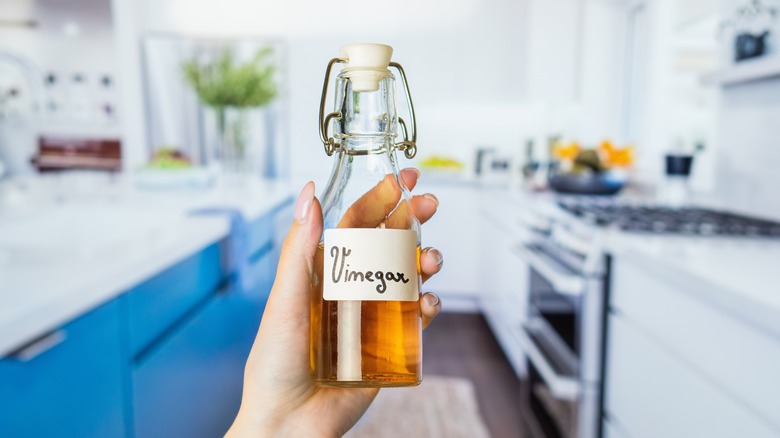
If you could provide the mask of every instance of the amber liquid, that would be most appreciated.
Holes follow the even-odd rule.
[[[338,380],[338,326],[339,322],[338,301],[324,301],[322,281],[324,251],[321,244],[314,258],[314,274],[311,289],[311,366],[315,381],[322,385],[342,387],[393,387],[418,385],[421,381],[422,371],[422,343],[421,339],[422,325],[420,309],[418,301],[362,301],[360,310],[361,380]],[[417,251],[418,269],[419,276],[420,247]]]

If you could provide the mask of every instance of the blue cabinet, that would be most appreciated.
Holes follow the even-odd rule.
[[[249,241],[251,250],[243,278],[248,279],[242,284],[228,283],[213,291],[169,327],[157,329],[157,336],[147,335],[152,340],[134,354],[131,362],[132,411],[134,434],[139,437],[210,437],[223,435],[233,421],[240,405],[245,362],[251,349],[274,278],[278,258],[277,241],[274,236],[278,211],[274,211],[249,225]],[[129,304],[141,302],[134,295],[149,289],[146,285],[139,285],[122,298]],[[136,305],[131,307],[134,313],[143,313],[143,306]],[[169,284],[177,284],[174,278],[169,278]],[[163,277],[173,275],[167,272],[159,275]]]
[[[241,287],[239,292],[252,300],[263,308],[268,297],[275,275],[278,259],[272,246],[268,245],[261,253],[257,253],[249,261],[246,276],[251,280]]]
[[[225,279],[226,274],[223,270],[221,261],[223,252],[220,243],[215,243],[190,256],[128,291],[123,298],[126,302],[130,353],[135,355],[145,348],[192,309],[215,291]]]
[[[264,307],[266,301],[275,277],[282,241],[286,235],[293,217],[293,200],[289,198],[267,214],[247,225],[247,243],[248,257],[244,284],[240,285],[242,292],[253,299]]]
[[[229,292],[214,296],[184,324],[157,345],[156,349],[138,358],[132,365],[132,389],[134,428],[137,437],[208,437],[222,436],[233,421],[240,404],[244,365],[255,335],[259,318],[257,305],[239,294]]]
[[[125,427],[123,415],[122,366],[120,351],[119,315],[116,301],[111,301],[12,354],[0,359],[0,436],[20,437],[125,437]]]

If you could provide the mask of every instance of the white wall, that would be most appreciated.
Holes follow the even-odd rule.
[[[424,2],[401,0],[391,4],[353,0],[344,0],[336,4],[311,0],[301,2],[178,0],[19,0],[17,14],[29,13],[45,24],[43,33],[23,31],[36,36],[26,39],[17,32],[0,42],[13,41],[21,51],[44,60],[45,68],[109,70],[118,74],[125,168],[132,169],[148,160],[140,52],[140,38],[152,32],[198,37],[265,38],[284,41],[288,47],[286,71],[288,75],[286,95],[289,111],[289,136],[293,178],[323,180],[329,171],[330,160],[324,155],[318,140],[317,113],[325,65],[344,42],[385,42],[395,47],[395,58],[405,66],[418,113],[420,158],[433,154],[448,155],[469,163],[476,147],[494,147],[509,155],[519,155],[529,137],[541,146],[548,134],[561,134],[590,143],[616,137],[620,89],[620,64],[622,0],[464,0]],[[83,34],[70,39],[61,37],[62,24],[72,17],[80,22]],[[399,93],[400,108],[404,97]]]
[[[634,31],[633,68],[632,76],[634,84],[630,102],[625,103],[625,111],[629,118],[626,130],[627,140],[637,142],[636,177],[643,182],[657,185],[662,189],[664,178],[664,155],[668,153],[692,153],[694,142],[704,142],[705,150],[696,156],[690,183],[695,193],[712,193],[715,185],[715,163],[721,142],[717,134],[718,88],[702,84],[702,78],[717,68],[718,48],[716,40],[717,26],[717,4],[695,0],[636,0]]]
[[[756,214],[773,216],[780,219],[780,196],[777,191],[780,186],[780,116],[780,79],[773,79],[726,88],[723,92],[722,107],[720,118],[720,133],[723,146],[718,162],[718,178],[717,183],[718,193],[731,207]]]
[[[337,55],[340,45],[351,42],[383,42],[395,47],[395,59],[405,66],[418,115],[420,158],[435,152],[469,161],[476,146],[494,146],[511,154],[518,153],[528,137],[543,138],[552,129],[575,129],[571,126],[584,126],[594,139],[612,135],[615,116],[614,77],[588,67],[583,81],[579,78],[581,63],[577,53],[581,50],[582,4],[595,5],[587,13],[598,22],[583,38],[591,47],[586,54],[604,51],[609,55],[596,55],[596,65],[613,56],[615,36],[606,10],[622,3],[599,0],[464,0],[422,2],[413,0],[401,0],[391,3],[361,0],[284,2],[224,0],[217,2],[202,0],[113,0],[117,27],[117,38],[121,47],[123,71],[134,65],[140,68],[137,49],[129,52],[136,40],[150,31],[194,36],[227,37],[249,36],[282,40],[288,44],[288,84],[291,173],[294,180],[311,178],[323,182],[330,170],[330,159],[326,157],[318,140],[318,109],[324,71],[329,59]],[[139,82],[125,91],[125,103],[137,106],[126,127],[131,133],[144,131],[140,102],[132,102],[143,93]],[[560,113],[575,113],[588,121],[579,125],[560,121]],[[599,109],[595,112],[575,101],[581,100]],[[143,151],[142,138],[129,139]],[[596,96],[607,91],[611,96],[602,100]],[[594,86],[587,92],[579,93],[580,88]],[[571,26],[560,21],[563,16],[571,22]],[[403,98],[399,91],[399,107],[403,107]]]
[[[30,28],[7,26],[0,26],[0,48],[21,53],[43,71],[61,72],[70,74],[76,72],[101,73],[114,71],[114,51],[112,35],[111,10],[110,0],[13,0],[0,5],[0,17],[7,19],[35,20],[38,27]],[[64,26],[70,22],[78,26],[77,33],[68,35],[64,31]]]
[[[718,132],[722,146],[719,153],[717,167],[717,193],[730,207],[750,213],[780,219],[780,197],[777,192],[780,185],[780,123],[780,79],[776,78],[736,85],[723,88]],[[725,35],[721,41],[724,53],[723,60],[725,69],[732,65],[731,44],[731,35]],[[744,0],[724,0],[722,4],[722,17],[730,17],[737,5],[744,4]],[[767,56],[780,57],[780,45],[775,44],[775,51]],[[780,35],[780,23],[776,23],[775,36]]]
[[[280,39],[288,43],[288,96],[290,112],[290,143],[293,179],[312,178],[323,181],[330,170],[330,160],[324,153],[318,139],[318,110],[324,70],[330,58],[336,56],[340,45],[351,42],[384,42],[395,48],[394,58],[405,66],[418,114],[420,155],[424,155],[437,137],[428,128],[431,119],[447,115],[433,113],[429,108],[438,108],[444,112],[450,104],[520,102],[523,91],[523,29],[517,25],[523,3],[510,0],[431,2],[404,0],[392,3],[349,0],[336,3],[315,1],[295,2],[186,1],[114,0],[115,7],[131,17],[133,8],[138,17],[134,33],[125,31],[118,37],[129,48],[128,41],[152,31],[196,36],[229,37],[247,36]],[[137,114],[130,129],[142,127],[143,122]],[[447,127],[455,131],[475,128],[461,125]],[[399,91],[399,103],[403,102]]]

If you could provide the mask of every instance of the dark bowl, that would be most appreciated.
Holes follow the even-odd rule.
[[[565,173],[558,173],[549,177],[549,184],[552,189],[559,193],[569,194],[590,195],[613,195],[619,192],[625,184],[624,180],[602,173],[581,174]]]

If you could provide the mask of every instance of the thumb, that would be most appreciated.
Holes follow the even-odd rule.
[[[310,296],[310,285],[314,267],[313,258],[321,239],[323,224],[321,207],[314,195],[315,187],[313,182],[308,182],[302,190],[296,202],[295,211],[295,218],[284,241],[274,284],[266,306],[261,325],[261,330],[277,332],[286,337],[302,331],[308,336]]]

